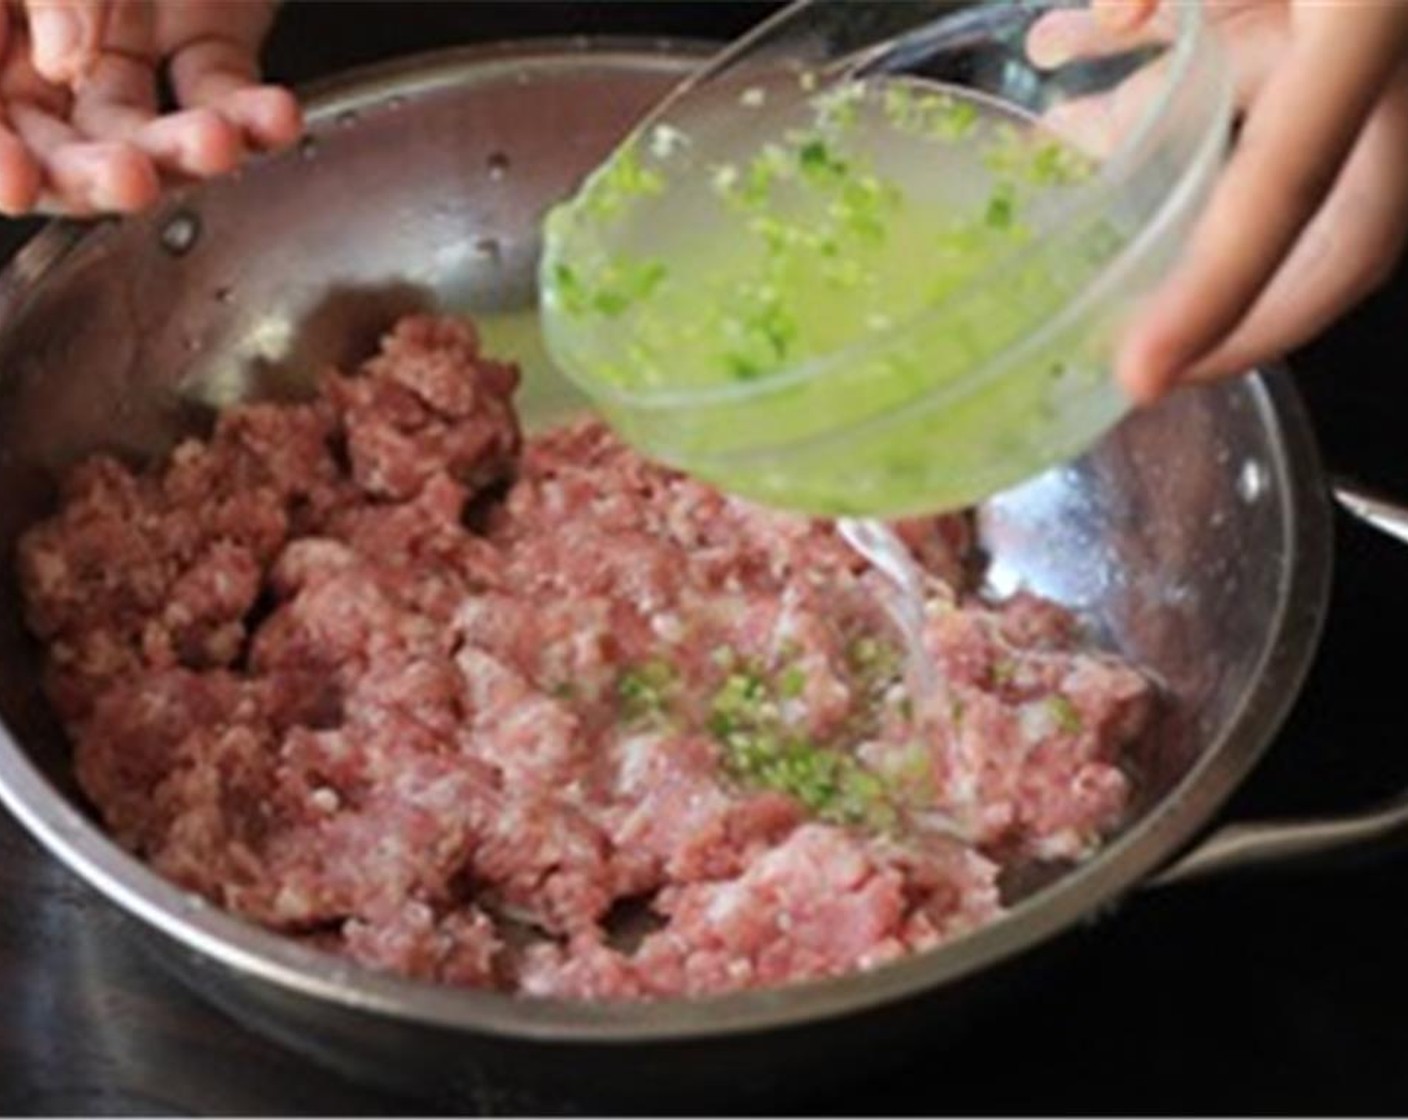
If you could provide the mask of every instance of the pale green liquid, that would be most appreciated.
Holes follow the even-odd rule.
[[[723,487],[766,503],[826,515],[895,515],[963,506],[1074,452],[1118,412],[1088,322],[1013,360],[1012,352],[1055,315],[1120,244],[1109,225],[1063,222],[1062,212],[1085,168],[1070,153],[990,104],[903,87],[874,86],[820,113],[804,99],[736,114],[717,128],[686,137],[644,137],[550,219],[542,277],[545,338],[559,365],[639,449]]]
[[[541,432],[577,417],[589,410],[589,402],[559,371],[544,345],[540,316],[536,307],[487,312],[474,311],[472,319],[485,353],[498,357],[512,359],[520,368],[522,379],[515,397],[515,407],[526,429],[531,432]]]

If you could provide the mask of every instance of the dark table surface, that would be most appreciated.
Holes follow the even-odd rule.
[[[1404,1113],[1408,1108],[1408,849],[1363,863],[1148,892],[1082,935],[1073,965],[1052,975],[1040,996],[976,1028],[959,1046],[896,1077],[812,1107],[841,1113],[1133,1112]],[[331,1076],[231,1023],[167,978],[93,893],[41,853],[8,819],[0,821],[0,1109],[7,1114],[388,1114],[426,1111],[426,1106],[380,1096]],[[1408,787],[1408,744],[1402,635],[1408,628],[1408,553],[1341,519],[1332,617],[1316,668],[1276,748],[1228,812],[1229,819],[1353,808]],[[349,65],[460,42],[527,35],[596,32],[724,35],[746,26],[766,5],[589,4],[301,3],[286,9],[269,50],[274,75],[299,82]],[[1408,496],[1408,460],[1401,431],[1408,394],[1408,271],[1402,270],[1388,289],[1293,361],[1331,464]],[[13,223],[0,232],[7,253],[33,230]]]

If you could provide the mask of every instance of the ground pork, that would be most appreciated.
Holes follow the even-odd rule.
[[[1000,916],[999,874],[1017,861],[1082,859],[1118,826],[1131,792],[1121,753],[1149,717],[1151,689],[1134,669],[1087,647],[1070,614],[1029,594],[992,604],[969,593],[970,529],[965,517],[915,518],[897,527],[930,582],[924,645],[942,683],[940,699],[912,697],[883,582],[826,522],[761,509],[642,459],[592,419],[523,439],[512,403],[517,370],[483,354],[468,323],[416,315],[400,322],[361,369],[329,373],[312,403],[240,405],[144,472],[99,455],[68,475],[56,514],[23,537],[18,556],[30,627],[46,647],[48,691],[73,740],[77,779],[116,840],[176,882],[247,918],[378,969],[456,984],[579,999],[649,999],[779,985],[866,969],[944,943]]]

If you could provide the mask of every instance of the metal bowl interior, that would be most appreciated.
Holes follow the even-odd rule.
[[[1271,739],[1311,659],[1328,591],[1329,523],[1315,452],[1296,398],[1282,377],[1260,377],[1188,394],[1126,423],[1088,456],[989,503],[979,516],[996,590],[1027,586],[1079,609],[1100,635],[1161,678],[1167,697],[1157,729],[1139,746],[1140,800],[1125,831],[1097,858],[1024,897],[1000,923],[945,948],[868,974],[788,990],[639,1006],[572,1004],[445,989],[364,971],[224,915],[166,884],[109,842],[76,797],[67,750],[40,694],[38,649],[25,634],[10,559],[19,532],[53,507],[55,479],[65,466],[98,448],[145,460],[208,424],[214,407],[253,396],[297,395],[326,364],[354,359],[398,313],[428,304],[479,313],[532,313],[539,218],[698,58],[682,48],[577,42],[446,53],[346,78],[318,96],[309,144],[230,180],[187,193],[151,216],[89,230],[57,226],[31,244],[0,281],[0,549],[7,560],[0,596],[0,797],[59,859],[191,959],[301,998],[399,1022],[507,1038],[598,1043],[695,1038],[832,1018],[953,982],[1021,952],[1099,909],[1167,860],[1205,824]],[[550,369],[528,356],[530,417],[541,421],[571,401]]]

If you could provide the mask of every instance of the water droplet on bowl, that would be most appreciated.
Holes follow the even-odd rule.
[[[301,139],[298,147],[299,153],[302,158],[309,160],[316,158],[318,153],[319,143],[317,137],[311,134],[307,134]]]
[[[215,299],[218,303],[227,304],[233,299],[233,289],[228,286],[222,286],[215,291]]]
[[[173,215],[163,225],[160,232],[160,241],[163,248],[172,255],[179,256],[186,254],[196,245],[200,235],[200,219],[194,212],[183,210]]]
[[[402,95],[397,94],[392,96],[387,102],[387,109],[394,111],[403,108],[406,103],[406,98]]]
[[[350,109],[338,113],[335,119],[337,126],[343,128],[349,128],[355,126],[359,120],[359,115],[356,110]]]
[[[487,160],[487,168],[490,179],[500,180],[505,177],[510,167],[510,160],[507,154],[500,151],[490,154]]]
[[[1256,459],[1248,459],[1243,464],[1238,476],[1236,488],[1239,497],[1249,505],[1263,497],[1269,486],[1269,477],[1265,466]]]

